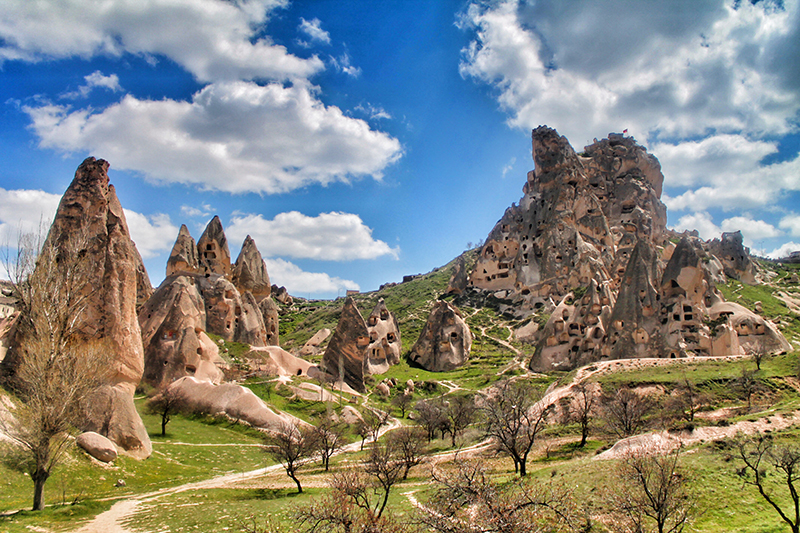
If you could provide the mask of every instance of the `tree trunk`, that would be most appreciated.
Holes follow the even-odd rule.
[[[290,474],[290,476],[295,482],[297,486],[298,490],[298,494],[301,494],[303,491],[301,484],[298,478],[294,474]]]
[[[166,433],[166,426],[168,422],[168,420],[164,417],[162,417],[161,428],[161,436],[164,437],[165,437]]]
[[[582,426],[582,438],[579,447],[582,448],[586,445],[588,434],[588,426]]]
[[[42,471],[37,471],[33,477],[34,486],[33,507],[33,511],[39,511],[43,510],[45,505],[44,500],[44,486],[49,474]]]

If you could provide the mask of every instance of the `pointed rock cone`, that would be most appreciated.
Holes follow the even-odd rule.
[[[186,225],[182,225],[168,260],[166,268],[166,277],[176,274],[195,274],[199,272],[199,264],[197,247],[193,238],[192,238]]]
[[[250,291],[258,302],[269,296],[271,291],[271,286],[265,263],[253,239],[248,235],[243,243],[241,251],[235,263],[233,270],[233,282],[240,292]]]
[[[323,356],[323,369],[337,381],[343,381],[355,390],[361,392],[365,392],[364,377],[364,370],[366,350],[369,344],[369,333],[367,325],[356,306],[353,298],[347,297],[338,324]]]
[[[231,268],[230,253],[226,238],[221,221],[218,216],[214,216],[205,229],[197,244],[199,263],[201,274],[217,274],[230,277],[231,273]]]

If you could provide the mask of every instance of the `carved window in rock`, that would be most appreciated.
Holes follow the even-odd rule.
[[[388,332],[386,338],[389,343],[394,343],[396,339],[396,337],[394,333],[392,332]]]
[[[387,320],[389,318],[389,314],[388,310],[384,309],[383,308],[380,312],[380,319],[383,321]]]
[[[375,326],[377,323],[377,317],[373,316],[370,316],[368,320],[368,325],[371,326]]]
[[[370,342],[374,342],[377,341],[378,337],[378,333],[375,331],[371,331],[369,334],[369,338]]]
[[[369,344],[370,340],[368,336],[363,336],[363,335],[357,337],[357,341],[356,341],[358,346],[366,346]]]

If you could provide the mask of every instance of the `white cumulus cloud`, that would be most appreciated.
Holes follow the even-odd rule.
[[[98,112],[55,105],[23,108],[30,116],[41,146],[68,152],[92,152],[114,162],[115,168],[140,171],[153,182],[176,182],[199,185],[203,188],[239,193],[244,192],[274,193],[290,191],[311,184],[324,184],[368,176],[380,179],[385,168],[402,156],[399,140],[384,133],[372,130],[365,121],[345,116],[339,108],[322,104],[315,96],[316,88],[307,82],[297,80],[293,85],[269,84],[263,86],[252,82],[223,82],[208,85],[196,93],[191,102],[168,100],[143,100],[127,95],[118,103]]]
[[[800,237],[800,214],[794,213],[785,216],[781,219],[779,223],[779,227],[784,229],[788,231],[791,236],[796,237]]]
[[[788,242],[766,254],[766,257],[773,259],[780,259],[788,257],[792,252],[800,251],[800,243],[792,242]]]
[[[306,59],[289,54],[285,47],[274,44],[268,36],[258,37],[273,11],[288,4],[287,0],[242,0],[235,2],[220,0],[196,0],[189,2],[170,0],[118,0],[114,1],[86,0],[5,0],[0,15],[0,62],[7,60],[39,61],[72,57],[88,58],[99,55],[121,57],[125,52],[147,57],[164,56],[176,62],[201,81],[263,78],[281,80],[312,75],[325,67],[316,56]]]
[[[19,236],[23,234],[41,234],[43,238],[49,229],[55,215],[61,196],[39,190],[7,190],[0,188],[0,246],[16,247]]]
[[[386,242],[372,238],[372,229],[365,225],[358,215],[350,213],[333,212],[320,214],[314,218],[295,211],[277,214],[271,221],[258,214],[235,215],[225,233],[235,241],[243,241],[248,233],[254,239],[262,255],[266,257],[282,256],[286,257],[338,261],[346,261],[358,259],[375,259],[383,256],[398,257],[399,248],[391,248]]]
[[[299,31],[303,33],[309,38],[310,42],[300,41],[300,44],[307,47],[312,45],[312,43],[331,44],[330,34],[321,28],[321,21],[317,18],[308,21],[301,17],[301,22],[298,28]]]
[[[36,190],[7,190],[0,188],[0,246],[15,247],[20,234],[32,233],[46,236],[57,210],[62,195]],[[124,209],[131,237],[143,258],[152,257],[165,250],[170,250],[178,233],[178,227],[172,224],[168,215],[162,214],[144,215],[128,209]]]
[[[154,257],[160,253],[171,249],[178,234],[179,228],[172,223],[169,216],[165,214],[144,215],[128,209],[124,210],[131,237],[143,259]]]
[[[555,127],[577,146],[607,132],[628,129],[642,139],[653,133],[682,137],[706,134],[740,132],[783,134],[791,131],[800,100],[797,90],[800,76],[790,65],[798,64],[797,33],[798,4],[786,2],[785,9],[773,9],[769,3],[733,2],[630,2],[623,0],[589,2],[564,0],[532,2],[508,0],[472,3],[460,19],[460,26],[474,34],[470,45],[463,50],[461,74],[495,87],[500,105],[509,113],[511,125],[530,129],[544,123]]]
[[[277,258],[265,259],[271,282],[277,285],[286,287],[289,293],[299,296],[329,294],[349,290],[360,290],[359,285],[353,281],[331,276],[325,273],[306,272],[293,263]]]

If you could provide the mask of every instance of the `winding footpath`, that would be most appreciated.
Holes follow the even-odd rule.
[[[109,510],[97,515],[94,519],[72,532],[75,533],[135,533],[131,530],[126,528],[124,523],[132,518],[142,505],[167,496],[187,491],[202,490],[221,488],[237,483],[277,472],[283,469],[282,463],[246,472],[240,472],[223,475],[204,480],[167,488],[135,496],[117,501]],[[359,451],[361,444],[359,440],[342,448],[336,455],[355,452]],[[397,419],[392,418],[390,424],[379,431],[378,438],[388,432],[399,428],[401,424]],[[372,442],[371,438],[365,442]]]

